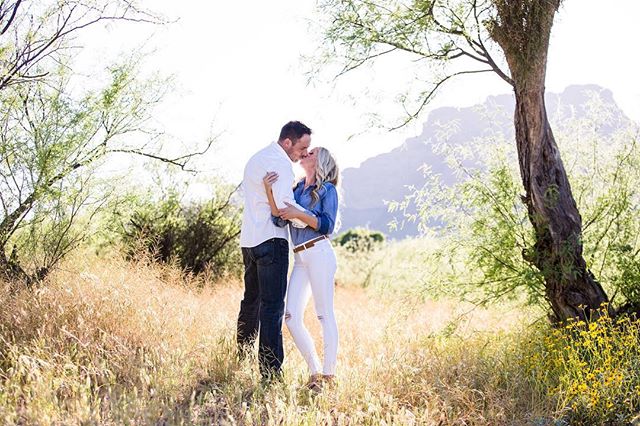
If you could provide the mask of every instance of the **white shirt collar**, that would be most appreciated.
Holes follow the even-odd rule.
[[[290,162],[292,165],[293,163],[288,155],[280,145],[278,142],[273,142],[272,144],[274,147],[274,149]]]

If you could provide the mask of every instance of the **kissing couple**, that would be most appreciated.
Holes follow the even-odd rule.
[[[280,378],[284,356],[282,332],[283,316],[296,346],[310,369],[308,388],[315,391],[334,381],[337,360],[338,332],[334,309],[334,277],[337,267],[336,258],[329,236],[334,230],[337,218],[339,169],[333,156],[325,147],[310,148],[312,130],[299,121],[291,121],[283,126],[278,139],[253,155],[246,165],[242,184],[244,205],[240,242],[244,266],[244,292],[237,323],[237,341],[241,356],[250,351],[257,336],[259,368],[264,380]],[[305,309],[312,294],[317,317],[322,325],[323,345],[323,362],[319,359],[313,340],[303,321]],[[294,162],[299,162],[305,173],[304,179],[296,180],[293,169]],[[294,264],[287,286],[287,275],[289,267],[289,238],[292,244]]]

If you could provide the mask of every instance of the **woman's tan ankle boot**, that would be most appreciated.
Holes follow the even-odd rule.
[[[323,374],[322,377],[323,385],[330,387],[331,387],[335,386],[336,382],[335,375],[329,375]]]
[[[320,392],[322,388],[323,383],[323,375],[321,374],[312,374],[309,379],[306,385],[307,389],[308,389],[314,392]]]

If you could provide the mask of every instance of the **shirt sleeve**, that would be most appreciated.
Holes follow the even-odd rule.
[[[294,197],[292,188],[294,180],[294,174],[290,167],[284,167],[282,166],[278,168],[279,179],[272,185],[272,190],[277,209],[284,208],[286,207],[285,201],[300,210],[307,211],[297,204]],[[303,228],[307,226],[304,222],[298,219],[294,219],[290,221],[292,225],[299,228]],[[280,226],[275,220],[274,221],[275,226]]]
[[[338,204],[338,195],[335,186],[331,184],[324,184],[325,190],[321,198],[321,207],[318,216],[318,228],[317,232],[324,235],[328,235],[333,233],[337,216]]]
[[[277,216],[273,216],[272,214],[272,221],[275,226],[282,228],[288,225],[289,223],[289,221],[283,219]]]

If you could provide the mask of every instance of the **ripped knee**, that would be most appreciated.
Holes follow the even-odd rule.
[[[285,317],[284,315],[285,322],[289,322],[290,321],[292,317],[291,313],[287,311],[286,313],[285,311]]]
[[[325,317],[323,316],[325,315],[317,315],[317,317],[319,321],[323,321]]]

